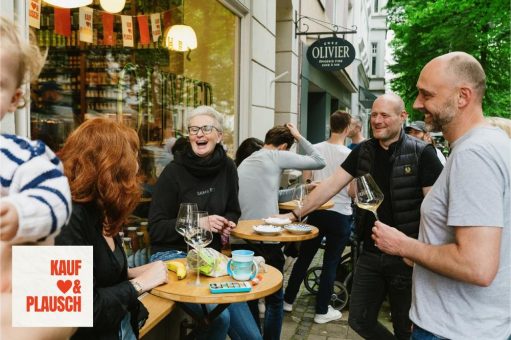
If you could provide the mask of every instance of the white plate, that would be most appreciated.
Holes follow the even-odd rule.
[[[262,235],[267,235],[267,236],[280,234],[282,231],[282,227],[273,225],[265,224],[261,225],[259,225],[253,226],[253,230],[258,233]]]
[[[291,224],[284,227],[287,231],[293,234],[306,234],[311,232],[312,231],[312,227],[308,225],[304,224]]]
[[[269,217],[263,219],[264,222],[270,225],[279,226],[283,226],[291,223],[291,220],[287,218],[279,218],[273,217]]]

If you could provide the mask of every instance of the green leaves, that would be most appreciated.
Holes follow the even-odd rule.
[[[511,61],[510,34],[510,9],[508,0],[456,0],[389,0],[387,5],[389,26],[396,34],[391,44],[393,49],[395,64],[388,67],[396,75],[391,84],[392,90],[401,95],[405,101],[411,120],[423,119],[422,115],[411,108],[417,93],[416,82],[423,66],[436,56],[453,51],[464,51],[471,54],[480,61],[487,75],[487,89],[484,101],[484,111],[486,115],[510,117],[511,97],[511,81],[510,77]]]

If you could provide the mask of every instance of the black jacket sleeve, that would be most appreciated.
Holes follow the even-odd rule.
[[[179,207],[179,189],[175,173],[172,169],[173,166],[171,162],[162,172],[154,188],[151,205],[149,213],[149,231],[151,242],[155,252],[168,247],[173,244],[180,244],[185,245],[181,235],[175,229],[177,215]]]
[[[125,279],[121,281],[118,280],[120,267],[115,268],[116,263],[112,253],[103,239],[101,232],[101,220],[97,213],[93,213],[94,208],[74,204],[71,218],[68,224],[64,226],[61,232],[57,237],[55,243],[57,245],[92,245],[94,249],[93,278],[93,319],[95,331],[118,329],[121,321],[127,313],[133,309],[137,308],[138,300],[138,294],[127,278],[127,272],[119,275]],[[111,281],[108,285],[100,284],[101,281]]]

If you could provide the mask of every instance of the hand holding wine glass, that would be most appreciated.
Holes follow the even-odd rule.
[[[293,194],[293,199],[296,203],[299,210],[299,221],[297,222],[301,222],[302,212],[303,204],[304,206],[304,201],[307,195],[307,189],[306,185],[300,184],[295,187]]]
[[[372,211],[377,221],[379,219],[377,214],[377,210],[384,198],[384,196],[380,189],[370,174],[366,174],[355,179],[356,191],[355,201],[358,207],[367,210]]]

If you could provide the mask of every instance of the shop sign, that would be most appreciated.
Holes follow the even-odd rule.
[[[343,69],[351,64],[355,58],[355,49],[351,43],[341,38],[335,37],[330,37],[328,38],[318,39],[307,49],[307,58],[310,64],[312,64],[317,69],[325,71],[334,71]]]

